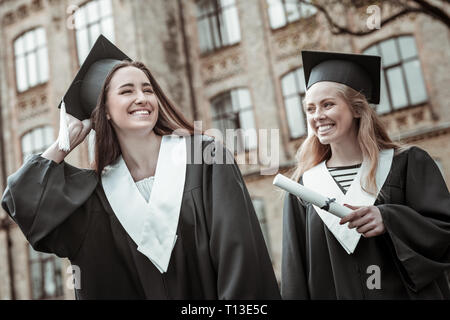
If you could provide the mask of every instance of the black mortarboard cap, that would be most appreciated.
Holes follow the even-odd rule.
[[[70,146],[69,135],[66,120],[66,113],[67,113],[82,121],[90,118],[93,110],[95,109],[102,87],[107,76],[113,68],[124,60],[131,60],[128,56],[119,49],[104,36],[100,35],[97,39],[70,86],[58,107],[61,109],[60,114],[60,127],[58,139],[59,150],[70,151]]]
[[[356,54],[349,54],[332,52],[314,51],[302,51],[302,56],[306,87],[309,89],[313,84],[323,81],[329,81],[344,84],[363,94],[370,103],[378,104],[380,97],[380,69],[381,59],[379,56]]]
[[[131,60],[128,56],[119,49],[104,36],[100,35],[97,39],[70,86],[63,99],[67,113],[81,120],[89,119],[96,105],[98,97],[104,82],[107,76],[114,66],[124,60]]]

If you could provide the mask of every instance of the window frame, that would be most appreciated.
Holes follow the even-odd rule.
[[[235,0],[233,4],[229,4],[222,7],[219,2],[221,0],[202,0],[205,1],[211,1],[213,6],[213,11],[208,13],[199,15],[199,14],[196,15],[197,27],[197,31],[199,35],[199,50],[201,55],[207,55],[222,49],[234,46],[239,44],[242,40],[241,33],[241,26],[239,16],[239,11]],[[224,44],[224,36],[221,31],[223,26],[222,26],[221,22],[224,18],[223,12],[227,9],[235,7],[236,8],[236,12],[239,23],[239,41],[231,43]],[[208,32],[208,36],[212,39],[212,48],[208,48],[203,51],[200,45],[200,36],[201,32],[200,29],[199,24],[201,20],[206,20],[209,26],[208,30],[203,31]],[[218,38],[219,44],[216,45],[215,41],[216,35]],[[213,30],[217,30],[217,35],[213,33],[212,29]],[[216,29],[212,28],[212,23],[214,23]],[[196,5],[198,10],[199,1]],[[210,21],[215,20],[212,22]]]
[[[301,92],[301,84],[295,79],[296,84],[296,88],[300,90],[295,93],[285,96],[282,83],[284,78],[290,74],[298,71],[296,70],[301,70],[301,74],[303,75],[303,66],[298,66],[289,70],[283,74],[279,78],[280,92],[281,92],[286,121],[288,129],[290,141],[300,139],[308,135],[308,131],[307,118],[305,113],[303,109],[303,102],[305,97],[306,91],[306,86],[304,89],[304,93]],[[296,137],[292,135],[291,128],[289,125],[288,115],[286,101],[287,98],[293,97],[294,96],[298,96],[300,101],[300,112],[302,113],[303,123],[304,121],[305,132],[299,136]]]
[[[377,114],[384,115],[403,110],[423,105],[429,103],[429,94],[427,88],[422,65],[418,48],[414,34],[398,34],[388,38],[382,39],[365,47],[361,52],[366,55],[366,51],[375,47],[377,52],[376,54],[382,57],[381,50],[381,44],[388,41],[393,40],[395,45],[396,54],[398,55],[399,59],[398,63],[391,64],[388,66],[383,66],[383,60],[381,63],[381,76],[384,80],[389,110],[382,112],[377,111],[379,103],[376,109]],[[426,96],[425,100],[414,104],[411,101],[411,96],[404,65],[413,61],[418,61],[420,65],[420,71],[422,78]],[[401,72],[402,82],[405,88],[405,94],[407,101],[407,105],[400,107],[393,107],[393,96],[389,84],[389,78],[386,71],[400,67]],[[415,47],[416,52],[414,56],[411,56],[405,59],[402,56],[399,39],[403,37],[407,37],[412,39]]]
[[[78,5],[78,7],[74,13],[74,18],[73,33],[75,44],[76,54],[78,65],[81,66],[87,56],[82,60],[80,56],[79,43],[77,36],[80,30],[86,30],[87,36],[87,40],[88,48],[87,52],[88,54],[97,38],[91,40],[90,30],[93,25],[98,25],[100,30],[100,34],[104,34],[101,24],[102,21],[111,18],[112,20],[112,31],[113,39],[108,38],[111,42],[115,42],[116,35],[114,21],[114,10],[113,1],[109,0],[111,7],[111,12],[106,16],[101,16],[100,11],[100,0],[88,0]],[[93,2],[97,2],[98,9],[95,21],[91,22],[87,22],[87,9],[87,5]],[[80,28],[77,27],[76,16],[76,11],[82,10],[85,17],[85,24]]]
[[[16,36],[12,41],[12,47],[14,63],[15,86],[16,92],[18,95],[22,94],[28,91],[43,85],[47,84],[50,78],[50,67],[48,49],[48,42],[46,28],[43,26],[35,26],[24,31]],[[19,89],[18,80],[17,64],[18,56],[23,57],[24,59],[25,71],[26,83],[26,87],[23,91]],[[36,58],[36,75],[37,81],[35,85],[30,85],[29,74],[29,67],[28,63],[27,58],[30,54],[34,54]],[[42,48],[46,48],[47,71],[47,75],[44,81],[41,81],[41,65],[38,59],[38,53]],[[32,32],[34,33],[33,37],[36,44],[32,50],[28,51],[25,47],[26,46],[25,39],[25,35]],[[41,45],[37,45],[36,31],[40,29],[44,30],[43,32],[45,43]],[[22,38],[24,48],[22,53],[19,56],[16,52],[16,41]]]
[[[318,12],[317,8],[312,4],[310,6],[314,8],[315,12],[314,12],[310,15],[306,16],[302,16],[302,11],[301,6],[304,6],[308,4],[301,2],[298,0],[297,6],[299,15],[299,18],[295,20],[291,21],[288,20],[288,16],[287,12],[286,3],[287,0],[279,0],[283,9],[284,18],[286,23],[282,25],[277,27],[273,27],[272,24],[269,11],[271,6],[269,2],[271,0],[265,0],[265,2],[267,6],[267,12],[269,23],[270,29],[273,31],[279,30],[284,28],[294,23],[298,23],[300,21],[304,19],[307,19],[316,15]]]
[[[64,296],[64,287],[63,266],[62,259],[57,257],[53,254],[48,254],[34,250],[31,245],[28,243],[26,243],[27,249],[29,276],[30,296],[32,300],[49,300],[57,298],[60,298]],[[48,295],[45,290],[45,283],[46,279],[45,272],[46,272],[45,267],[48,262],[52,263],[53,266],[52,281],[55,286],[55,295]],[[33,266],[37,263],[40,267],[40,293],[39,297],[35,296],[35,292],[33,274]],[[36,257],[32,257],[32,250],[36,253]],[[59,286],[57,278],[59,273],[60,282]]]
[[[249,96],[250,101],[250,105],[243,108],[242,109],[240,105],[236,107],[238,111],[226,112],[223,114],[211,116],[211,120],[212,124],[218,121],[227,120],[231,120],[235,125],[236,123],[236,128],[228,128],[224,127],[225,131],[224,133],[218,128],[214,128],[220,130],[224,139],[226,138],[226,130],[228,129],[239,130],[243,130],[254,129],[256,134],[256,125],[255,112],[254,108],[253,101],[249,88],[244,86],[236,87],[230,88],[217,94],[209,99],[211,109],[215,109],[214,102],[228,95],[233,103],[231,96],[233,91],[246,90]],[[254,124],[254,128],[244,128],[241,126],[240,115],[242,112],[246,112],[251,111],[253,119]],[[257,140],[256,143],[256,147],[252,148],[246,144],[241,135],[237,135],[236,137],[238,140],[238,150],[244,150],[247,152],[257,149]],[[231,110],[233,110],[233,105],[231,104]],[[244,148],[241,147],[244,146]]]
[[[44,152],[54,141],[54,130],[53,126],[47,124],[43,124],[32,128],[25,132],[20,136],[20,146],[22,163],[24,163],[27,157],[37,153]],[[45,130],[47,129],[51,129],[52,138],[50,143],[46,144],[47,143],[44,143],[42,148],[34,148],[34,144],[32,149],[31,147],[32,152],[25,154],[23,146],[23,139],[28,135],[32,135],[34,132],[39,131],[41,135],[42,141],[46,142],[45,141],[45,136],[46,138]]]

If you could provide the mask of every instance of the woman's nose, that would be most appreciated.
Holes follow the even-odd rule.
[[[136,102],[137,104],[141,104],[145,102],[146,98],[146,97],[143,91],[138,90],[136,94]]]
[[[313,116],[314,120],[316,120],[323,119],[325,116],[323,110],[320,108],[316,108],[315,112]]]

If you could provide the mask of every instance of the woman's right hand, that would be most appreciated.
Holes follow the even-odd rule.
[[[91,130],[91,121],[88,119],[81,121],[69,114],[66,114],[67,123],[69,135],[70,146],[70,150],[75,149],[78,145],[82,143]]]
[[[57,163],[62,162],[67,155],[80,144],[81,144],[89,133],[91,129],[91,123],[89,119],[81,121],[74,117],[66,113],[67,124],[69,136],[70,146],[70,151],[63,151],[58,148],[58,139],[42,154],[42,157],[52,160]]]

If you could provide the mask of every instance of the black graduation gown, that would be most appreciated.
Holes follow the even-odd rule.
[[[101,184],[92,170],[78,169],[63,162],[59,164],[35,155],[10,177],[2,201],[2,206],[18,224],[32,246],[37,250],[69,258],[72,264],[78,266],[81,272],[80,281],[81,288],[75,290],[77,299],[280,299],[280,293],[269,256],[251,200],[240,172],[236,164],[188,164],[177,232],[178,238],[172,253],[167,273],[161,274],[148,258],[137,250],[137,246],[126,232],[110,207]],[[188,155],[193,154],[193,144],[189,144]],[[208,144],[203,141],[203,149]],[[188,145],[191,138],[187,138]]]
[[[429,155],[415,146],[394,156],[390,172],[374,205],[379,208],[387,231],[382,235],[370,238],[361,237],[353,254],[348,255],[322,221],[311,204],[302,201],[291,195],[285,197],[283,223],[282,273],[281,291],[283,299],[450,299],[450,293],[445,271],[450,269],[450,195],[438,168]],[[368,283],[373,284],[375,272],[370,265],[378,266],[381,278],[381,289],[369,289]]]

